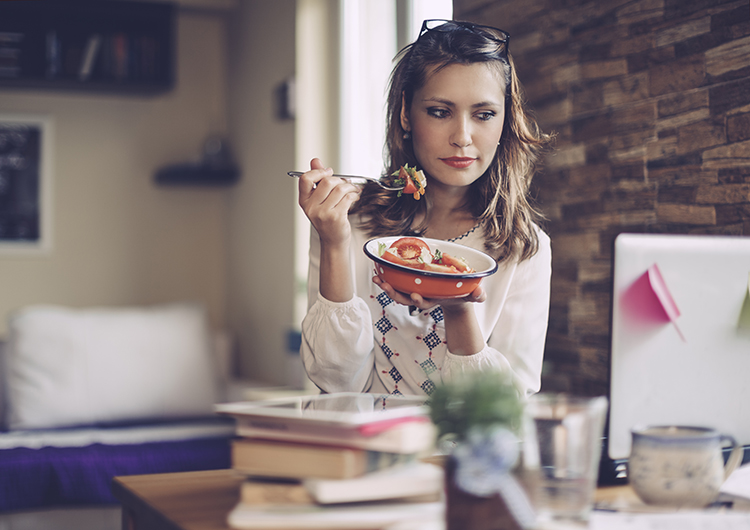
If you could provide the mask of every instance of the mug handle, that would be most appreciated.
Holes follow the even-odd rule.
[[[742,460],[744,455],[744,449],[742,445],[738,445],[735,439],[729,435],[720,435],[720,441],[729,442],[732,450],[724,467],[724,479],[726,480],[738,466]]]

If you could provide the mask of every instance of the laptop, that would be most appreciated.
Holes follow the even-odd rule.
[[[735,236],[644,234],[621,234],[615,239],[611,347],[610,410],[600,482],[613,483],[625,478],[625,465],[631,449],[631,428],[640,425],[693,425],[711,427],[730,435],[746,448],[744,462],[750,461],[750,307],[750,238]]]

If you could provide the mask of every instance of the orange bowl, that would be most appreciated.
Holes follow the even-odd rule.
[[[438,249],[442,252],[453,256],[463,258],[475,272],[469,273],[443,273],[420,270],[392,263],[380,257],[379,248],[382,243],[387,248],[402,236],[390,236],[371,239],[365,243],[363,249],[365,253],[375,264],[376,273],[385,281],[399,291],[407,294],[417,293],[426,298],[457,298],[465,296],[474,291],[484,277],[494,274],[498,267],[496,261],[490,256],[480,251],[457,243],[427,238],[418,238],[427,243],[433,253]]]

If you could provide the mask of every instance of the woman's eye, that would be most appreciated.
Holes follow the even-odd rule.
[[[494,112],[490,111],[485,111],[487,112],[482,112],[476,115],[481,121],[487,121],[491,119],[496,115]]]
[[[430,116],[438,118],[444,118],[448,116],[449,114],[448,110],[440,108],[428,108],[427,111]]]

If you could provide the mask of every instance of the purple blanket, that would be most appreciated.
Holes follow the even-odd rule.
[[[84,447],[47,447],[39,449],[19,448],[0,450],[0,511],[32,509],[44,506],[118,503],[111,493],[110,487],[113,476],[230,468],[230,437],[213,438],[125,445],[111,445],[95,444]]]

